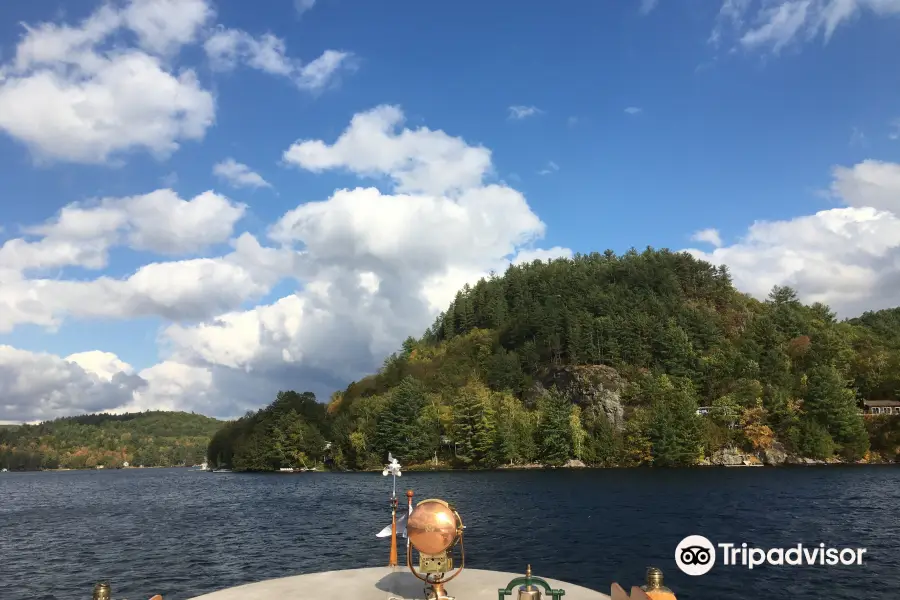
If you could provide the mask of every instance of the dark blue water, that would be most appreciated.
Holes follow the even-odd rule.
[[[438,497],[454,502],[466,524],[467,567],[521,572],[531,562],[537,575],[565,580],[609,593],[610,582],[618,581],[627,589],[642,582],[647,565],[659,566],[680,600],[761,599],[896,599],[900,584],[900,467],[824,467],[783,469],[624,470],[405,474],[399,482],[415,491],[416,498]],[[137,600],[159,593],[167,600],[177,600],[248,582],[315,571],[387,564],[388,540],[373,537],[389,520],[390,480],[377,474],[242,475],[147,469],[143,470],[0,474],[0,600],[88,598],[96,580],[111,579],[115,597]],[[765,548],[820,544],[868,548],[863,566],[762,567],[752,570],[717,565],[707,576],[687,577],[675,566],[674,549],[689,534],[701,534],[715,542],[743,542]]]

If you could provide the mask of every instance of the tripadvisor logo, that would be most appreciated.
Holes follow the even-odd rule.
[[[866,548],[844,548],[826,547],[824,543],[807,547],[801,543],[785,548],[772,548],[766,549],[748,546],[748,544],[720,543],[715,545],[708,539],[699,535],[690,535],[682,540],[675,549],[676,564],[683,573],[693,576],[703,575],[710,571],[717,561],[717,547],[722,566],[741,566],[751,569],[763,565],[791,566],[812,565],[834,566],[839,565],[862,565]]]

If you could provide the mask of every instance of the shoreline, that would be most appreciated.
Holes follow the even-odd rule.
[[[690,465],[669,467],[648,465],[630,466],[615,465],[609,466],[588,465],[575,460],[563,465],[554,466],[535,463],[527,464],[503,465],[492,467],[455,468],[447,465],[408,465],[404,470],[411,473],[442,472],[473,472],[577,470],[653,470],[736,468],[765,467],[770,468],[795,468],[839,466],[843,467],[900,466],[900,462],[880,461],[869,461],[847,462],[835,460],[804,459],[794,457],[778,464],[758,462],[735,464],[723,464],[701,463]],[[25,470],[10,470],[2,473],[72,472],[77,471],[108,471],[160,469],[180,469],[211,473],[212,471],[183,466],[156,466],[134,467],[127,467],[101,469],[91,468],[68,468]],[[311,471],[280,472],[276,471],[229,471],[235,473],[294,475],[302,475],[312,473],[381,473],[382,467],[366,469],[326,469]]]
[[[477,473],[515,471],[555,471],[559,470],[572,471],[641,470],[655,470],[659,471],[689,469],[704,470],[734,468],[766,467],[769,469],[793,469],[827,467],[844,467],[851,468],[900,466],[900,463],[881,462],[859,463],[801,463],[773,465],[756,464],[750,465],[699,465],[666,467],[638,466],[587,466],[582,467],[546,466],[509,466],[489,468],[430,468],[426,469],[416,468],[406,468],[407,473]],[[227,471],[234,474],[266,474],[286,476],[293,475],[304,475],[309,473],[326,474],[341,474],[380,473],[381,469],[346,470],[334,469],[326,469],[317,471],[288,473],[276,471]],[[3,474],[82,472],[96,471],[96,469],[44,469],[42,470],[12,470],[1,473]],[[145,467],[145,469],[175,469],[184,467]],[[105,471],[117,471],[126,469],[105,469]],[[212,472],[198,470],[198,472]]]
[[[101,469],[97,469],[96,467],[74,468],[33,469],[18,470],[12,469],[2,472],[5,473],[21,473],[44,472],[60,472],[83,471],[105,471],[136,470],[159,469],[185,469],[190,470],[192,469],[200,471],[192,466],[154,466],[130,467],[105,467]]]

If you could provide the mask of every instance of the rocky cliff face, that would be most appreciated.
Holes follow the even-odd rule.
[[[563,367],[551,370],[535,388],[534,393],[541,394],[555,385],[560,392],[567,395],[571,400],[586,409],[602,410],[611,424],[618,429],[624,428],[624,412],[621,396],[625,383],[616,370],[605,365],[581,365]]]
[[[787,461],[788,455],[783,445],[779,442],[775,442],[761,453],[760,456],[764,464],[773,466],[782,465]]]
[[[719,450],[712,455],[709,460],[709,464],[719,466],[742,466],[754,464],[760,464],[760,460],[755,456],[751,454],[744,453],[737,449],[732,447]]]
[[[707,466],[713,465],[718,466],[743,466],[757,464],[763,464],[769,466],[792,465],[812,465],[827,464],[826,461],[811,459],[789,454],[780,442],[775,442],[769,447],[757,454],[743,452],[736,448],[726,448],[718,451],[701,464]],[[836,459],[828,462],[841,462]]]

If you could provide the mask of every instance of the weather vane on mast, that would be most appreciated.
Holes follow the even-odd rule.
[[[388,452],[388,462],[383,471],[383,476],[392,475],[393,488],[391,499],[392,522],[390,526],[385,528],[376,535],[379,537],[391,536],[391,546],[390,551],[389,566],[394,567],[398,566],[397,535],[397,526],[398,524],[396,511],[398,504],[398,500],[396,492],[396,478],[401,476],[401,464]],[[401,515],[400,519],[404,524],[404,536],[405,534],[405,523],[407,515]]]

